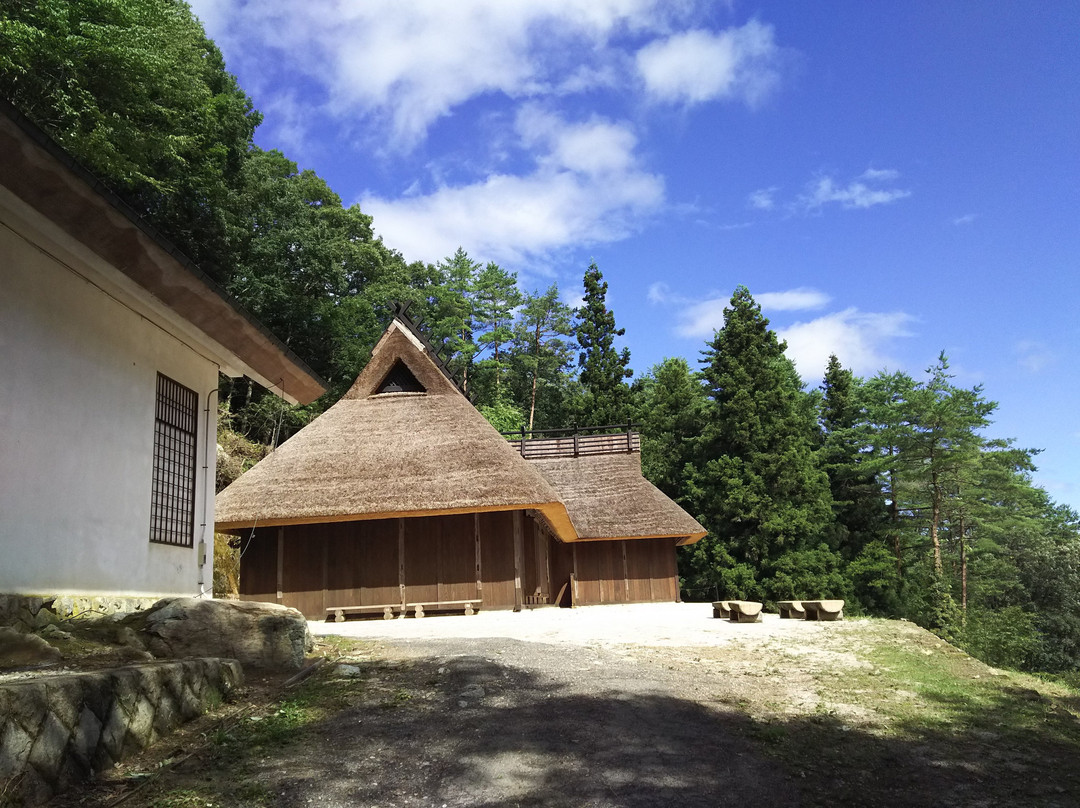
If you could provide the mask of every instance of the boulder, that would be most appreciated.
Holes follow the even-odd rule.
[[[47,641],[38,636],[31,634],[24,634],[7,627],[0,627],[0,669],[34,666],[58,662],[62,656],[59,650],[50,645]]]
[[[299,611],[276,604],[187,598],[167,598],[157,602],[149,610],[129,616],[124,622],[136,631],[145,649],[158,658],[221,657],[235,659],[245,666],[271,670],[293,671],[302,668],[306,651],[311,645],[306,619]]]

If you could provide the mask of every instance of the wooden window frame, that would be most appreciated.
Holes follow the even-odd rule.
[[[193,390],[158,372],[155,405],[153,462],[149,539],[151,543],[193,548],[197,465],[198,397]]]

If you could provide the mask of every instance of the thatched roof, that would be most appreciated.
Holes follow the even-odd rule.
[[[216,528],[226,531],[262,526],[521,509],[534,509],[544,516],[558,537],[568,542],[577,539],[559,496],[538,470],[522,459],[445,376],[409,326],[395,319],[373,351],[372,359],[343,398],[217,495]]]
[[[667,496],[644,478],[641,471],[640,455],[637,451],[557,457],[539,457],[529,460],[553,486],[566,506],[579,540],[629,539],[670,537],[683,539],[678,544],[691,544],[703,537],[706,531],[697,521]]]

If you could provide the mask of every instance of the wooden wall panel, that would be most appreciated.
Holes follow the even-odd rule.
[[[348,523],[354,530],[353,539],[360,594],[359,605],[383,605],[400,603],[399,572],[398,519],[382,519]],[[333,556],[331,556],[331,570],[333,567]]]
[[[512,512],[495,512],[480,514],[480,523],[482,556],[483,608],[513,608],[515,599],[514,584],[514,549]]]
[[[549,544],[551,572],[551,596],[552,602],[554,604],[564,586],[569,590],[569,584],[570,576],[573,571],[573,545],[568,544],[552,539]],[[558,605],[568,605],[568,595],[564,594],[563,602]]]
[[[598,542],[598,558],[600,603],[613,603],[626,602],[622,559],[621,542],[612,541],[610,542]]]
[[[324,547],[327,530],[325,525],[298,525],[284,527],[283,588],[283,604],[297,609],[307,617],[315,619],[326,616],[323,591]]]
[[[442,601],[471,600],[478,598],[476,582],[475,561],[474,517],[470,514],[440,517],[442,524],[441,530],[442,536],[438,548],[438,598]]]
[[[405,597],[407,603],[425,603],[439,600],[439,548],[442,538],[443,517],[418,517],[405,519]]]
[[[260,528],[255,530],[252,536],[250,532],[240,537],[242,553],[240,567],[239,591],[242,600],[269,602],[276,602],[276,590],[277,528]]]
[[[578,591],[576,605],[591,605],[603,603],[602,598],[600,580],[600,552],[598,548],[602,547],[607,542],[581,542],[574,545],[576,554],[577,584]]]
[[[327,591],[325,599],[325,608],[357,605],[361,603],[361,572],[364,563],[356,523],[341,522],[324,525],[324,540],[327,558]]]
[[[652,551],[651,558],[652,578],[652,601],[657,602],[673,602],[677,600],[677,584],[676,549],[672,541],[665,539],[655,539],[650,541]]]
[[[648,602],[653,600],[652,589],[652,559],[653,551],[648,541],[626,541],[627,562],[631,602]]]

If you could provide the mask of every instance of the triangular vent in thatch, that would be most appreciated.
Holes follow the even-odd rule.
[[[376,394],[391,393],[425,393],[426,389],[404,363],[399,358],[375,391]]]

